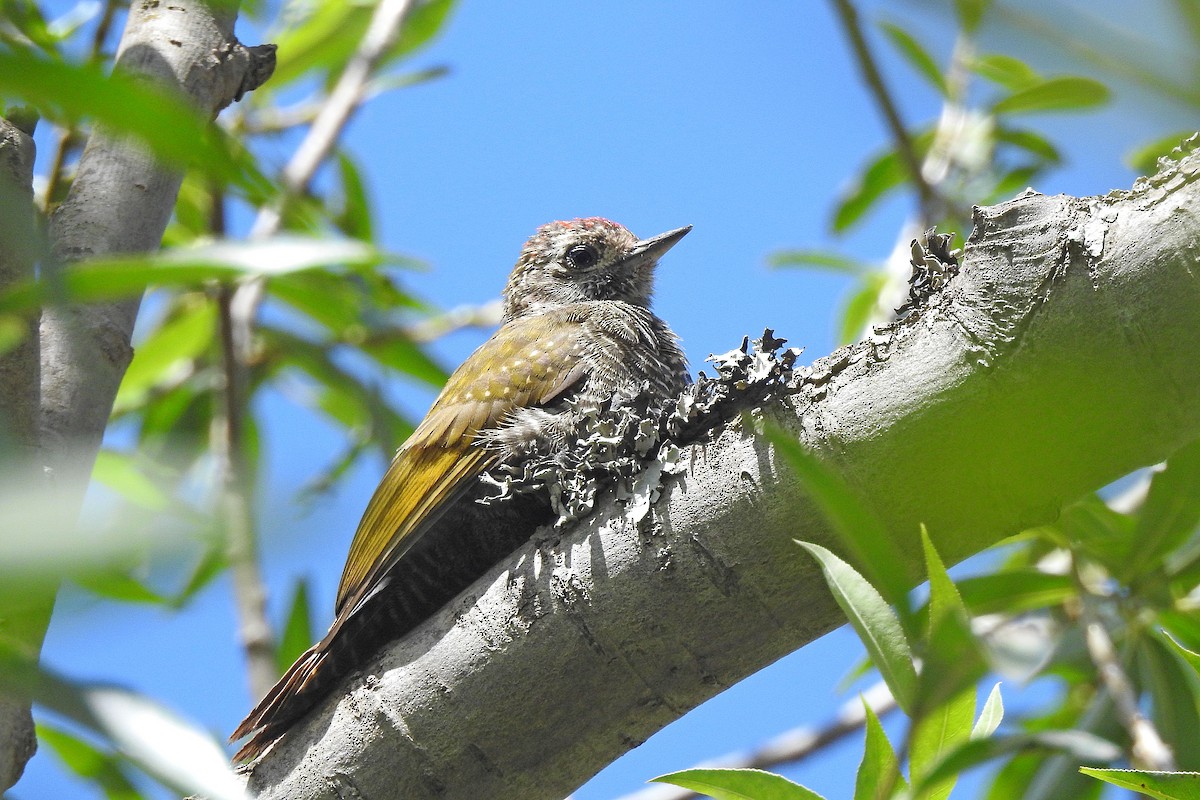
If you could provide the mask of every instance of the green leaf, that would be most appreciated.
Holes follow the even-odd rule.
[[[1042,162],[1049,165],[1056,165],[1062,162],[1062,158],[1058,149],[1047,139],[1034,131],[1019,129],[998,125],[995,129],[995,134],[997,141],[1014,146],[1035,156]]]
[[[0,51],[0,92],[33,105],[43,114],[60,121],[75,123],[88,119],[95,120],[111,132],[135,136],[159,158],[173,166],[199,169],[219,181],[239,180],[246,160],[236,157],[217,128],[199,110],[192,107],[178,95],[146,81],[120,72],[108,76],[96,65],[74,65],[61,61],[43,59],[23,50]]]
[[[957,774],[948,774],[936,782],[925,778],[932,768],[949,752],[961,743],[970,739],[974,717],[976,694],[974,686],[970,686],[931,711],[914,720],[911,736],[910,765],[914,785],[920,783],[921,787],[917,795],[925,800],[943,800],[948,797],[957,779]],[[924,669],[922,675],[923,679],[928,669]]]
[[[1024,62],[1014,57],[1001,54],[988,54],[977,57],[971,64],[971,68],[980,76],[1014,92],[1022,91],[1036,85],[1043,80],[1040,74]]]
[[[131,502],[146,509],[162,511],[171,507],[173,503],[172,497],[140,468],[136,458],[128,454],[102,448],[97,455],[92,475],[93,479],[117,492]]]
[[[1183,447],[1169,458],[1165,468],[1153,477],[1148,495],[1138,515],[1128,559],[1121,574],[1132,579],[1147,570],[1156,569],[1161,565],[1166,555],[1184,542],[1200,524],[1200,439]]]
[[[1003,701],[1000,691],[1000,683],[996,683],[990,693],[971,733],[970,739],[980,739],[989,737],[996,731],[1003,718],[1004,712]]]
[[[37,735],[39,746],[48,746],[70,772],[88,781],[102,791],[106,800],[141,800],[141,795],[124,771],[121,759],[64,730],[43,724],[37,724]]]
[[[935,60],[915,37],[898,25],[884,21],[881,25],[882,30],[899,52],[919,74],[924,77],[943,97],[949,96],[949,89],[941,69]]]
[[[929,626],[930,632],[947,617],[954,615],[966,621],[967,615],[966,609],[956,587],[950,577],[923,523],[920,529],[922,543],[930,589],[929,612]]]
[[[287,25],[270,38],[278,45],[276,67],[270,80],[264,87],[275,93],[297,79],[311,77],[314,72],[331,74],[340,70],[354,51],[366,30],[375,2],[309,3],[302,7],[311,12],[305,17],[299,19],[293,14],[287,20]],[[254,96],[255,101],[262,102],[262,96]]]
[[[1081,730],[1053,730],[1036,733],[965,739],[943,754],[919,780],[914,780],[914,796],[921,796],[927,789],[988,761],[1027,750],[1066,752],[1078,762],[1112,762],[1122,757],[1121,749],[1107,740]]]
[[[778,250],[767,257],[768,266],[773,268],[796,267],[819,269],[841,274],[858,275],[873,269],[870,265],[855,258],[834,251],[814,249]]]
[[[64,268],[56,281],[71,299],[82,302],[102,301],[139,294],[150,286],[193,286],[211,280],[226,281],[252,277],[265,277],[303,270],[338,266],[363,269],[378,264],[382,257],[376,250],[362,243],[345,240],[324,240],[282,236],[260,242],[222,242],[145,255],[132,254],[77,263]],[[50,294],[47,281],[20,284],[0,296],[0,309],[32,308],[44,302]]]
[[[305,579],[296,580],[289,612],[279,639],[279,643],[276,653],[276,661],[281,674],[306,650],[314,640],[311,617],[308,583]]]
[[[824,547],[811,543],[797,542],[817,559],[832,594],[863,642],[872,660],[900,706],[907,711],[913,707],[917,678],[911,648],[895,613],[880,593],[849,565]]]
[[[1166,639],[1176,648],[1187,663],[1200,675],[1200,653],[1195,652],[1185,647],[1168,634]]]
[[[955,10],[962,28],[966,34],[972,34],[977,30],[984,16],[990,5],[990,0],[955,0]]]
[[[651,781],[670,784],[721,800],[824,800],[819,794],[773,773],[754,769],[688,769],[655,777]]]
[[[97,570],[78,573],[72,576],[73,582],[95,595],[119,602],[130,603],[139,603],[151,605],[169,605],[167,599],[129,574],[116,570]]]
[[[957,587],[967,607],[973,615],[997,613],[1015,614],[1035,609],[1055,606],[1076,593],[1075,583],[1069,575],[1047,573],[1035,567],[1008,570],[966,578],[958,582]]]
[[[1152,719],[1160,734],[1173,751],[1176,765],[1181,769],[1200,770],[1200,712],[1198,708],[1198,696],[1200,684],[1194,671],[1177,648],[1164,642],[1165,634],[1153,634],[1139,638],[1137,649],[1140,683],[1152,700]]]
[[[835,232],[845,232],[862,219],[865,214],[885,195],[905,183],[909,176],[907,168],[895,150],[889,150],[873,160],[866,168],[858,179],[835,205],[832,227]]]
[[[874,711],[864,699],[865,731],[864,753],[857,772],[853,800],[883,800],[892,796],[897,788],[903,790],[907,788],[907,784],[900,772],[898,759]]]
[[[402,58],[412,54],[429,44],[437,34],[442,31],[457,0],[427,0],[419,5],[411,12],[406,20],[399,40],[387,59],[390,61]]]
[[[1145,143],[1137,147],[1125,156],[1126,163],[1140,175],[1149,176],[1158,172],[1158,159],[1163,158],[1168,158],[1173,150],[1195,133],[1195,129],[1186,131],[1179,131]]]
[[[912,617],[908,604],[909,579],[905,567],[907,562],[894,540],[875,514],[861,501],[844,481],[787,433],[773,426],[767,426],[766,437],[802,481],[806,491],[829,521],[839,538],[865,573],[869,581],[899,613],[906,624]]]
[[[1087,767],[1080,767],[1080,772],[1113,785],[1134,791],[1142,795],[1160,800],[1200,800],[1200,772],[1157,772],[1138,770],[1114,769],[1102,769]]]
[[[997,102],[991,110],[996,114],[1011,114],[1085,110],[1097,107],[1108,102],[1111,93],[1105,85],[1093,79],[1076,76],[1065,76],[1050,79],[1015,92]]]
[[[987,196],[989,202],[996,202],[1008,199],[1017,193],[1032,185],[1037,177],[1044,171],[1044,167],[1040,165],[1024,165],[1007,171],[999,178]]]
[[[875,313],[881,293],[888,284],[888,278],[886,272],[878,271],[864,275],[855,291],[851,295],[842,311],[838,329],[838,344],[847,344],[858,339]]]
[[[124,375],[114,406],[123,409],[133,407],[145,402],[147,393],[161,383],[172,382],[179,377],[180,371],[190,369],[193,360],[210,349],[215,336],[217,321],[216,306],[203,297],[199,302],[192,302],[177,310],[173,316],[141,340],[135,347],[134,357]]]
[[[372,241],[374,228],[371,212],[371,205],[361,173],[351,157],[343,151],[337,153],[337,161],[341,190],[341,208],[333,221],[346,236],[363,241]]]

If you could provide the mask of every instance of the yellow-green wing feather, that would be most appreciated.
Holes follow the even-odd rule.
[[[501,454],[474,443],[478,433],[500,426],[515,409],[543,405],[559,397],[584,377],[579,318],[569,314],[544,314],[507,323],[454,372],[428,414],[396,456],[365,510],[350,549],[339,588],[336,610],[339,616],[355,607],[450,505],[471,486],[473,480],[496,463]]]

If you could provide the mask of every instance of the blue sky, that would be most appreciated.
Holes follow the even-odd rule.
[[[430,271],[403,276],[407,289],[441,307],[485,302],[497,295],[524,239],[550,219],[599,215],[619,220],[643,237],[689,223],[695,229],[662,263],[654,308],[681,335],[693,366],[770,326],[813,359],[832,351],[835,317],[849,285],[844,277],[812,272],[771,271],[765,256],[784,247],[835,245],[868,261],[887,255],[910,206],[905,197],[888,202],[851,236],[836,243],[827,230],[833,199],[863,161],[887,142],[878,114],[863,89],[827,3],[575,3],[463,1],[441,39],[411,62],[412,67],[449,66],[448,78],[378,98],[355,119],[346,144],[366,167],[384,246],[429,262]],[[104,604],[67,589],[44,646],[47,663],[73,677],[120,682],[159,698],[223,738],[250,706],[227,581],[221,580],[182,613]],[[782,660],[706,704],[606,769],[575,795],[581,800],[601,800],[636,790],[650,777],[761,742],[793,726],[824,722],[848,696],[837,685],[862,653],[853,636],[843,629]],[[263,430],[266,459],[262,547],[276,620],[297,576],[310,578],[321,627],[330,619],[333,595],[349,538],[384,464],[359,464],[336,494],[312,506],[295,505],[288,490],[304,483],[341,445],[339,432],[285,398],[273,395],[257,410],[270,420]],[[1098,114],[1034,122],[1062,145],[1071,163],[1036,186],[1045,193],[1093,194],[1127,186],[1134,176],[1119,159],[1134,143],[1187,124],[1181,118],[1165,123],[1144,99],[1123,94],[1121,104]],[[861,744],[856,739],[792,774],[830,798],[848,794]],[[930,120],[938,111],[938,98],[876,38],[885,73],[909,121]],[[945,58],[952,41],[934,43],[933,34],[953,29],[934,4],[863,2],[868,22],[887,9]],[[59,771],[51,754],[35,756],[15,798],[91,797]],[[436,343],[436,355],[451,368],[487,335],[469,330]],[[396,397],[417,416],[433,398],[429,391],[397,380]],[[1026,53],[1048,71],[1057,66],[1050,55]]]

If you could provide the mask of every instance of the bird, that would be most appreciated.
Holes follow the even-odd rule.
[[[482,477],[492,469],[538,454],[554,454],[567,446],[586,409],[632,402],[648,391],[652,399],[671,400],[690,382],[686,358],[677,335],[649,309],[657,261],[692,229],[686,226],[641,240],[622,225],[598,216],[547,223],[525,243],[504,288],[501,327],[451,375],[427,414],[396,454],[366,508],[351,543],[336,596],[334,619],[326,635],[298,658],[233,732],[230,741],[250,737],[234,757],[237,762],[255,759],[333,689],[338,680],[361,668],[383,645],[408,633],[527,540],[534,528],[553,519],[547,499],[530,493],[487,505],[474,502],[488,492]]]

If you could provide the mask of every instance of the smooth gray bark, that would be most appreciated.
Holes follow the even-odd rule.
[[[658,506],[666,524],[652,536],[633,531],[611,507],[557,538],[533,540],[410,636],[393,644],[247,771],[248,788],[259,798],[558,798],[567,794],[616,757],[711,696],[844,622],[812,561],[791,542],[795,537],[839,548],[827,524],[765,441],[747,430],[730,429],[697,453],[694,467]],[[979,212],[961,272],[922,314],[815,363],[816,385],[807,393],[766,411],[850,481],[900,544],[912,584],[921,579],[920,523],[926,524],[945,559],[955,562],[1024,528],[1054,519],[1061,505],[1136,468],[1159,461],[1200,434],[1200,218],[1199,153],[1129,190],[1094,199],[1030,194]],[[787,320],[765,320],[786,336]]]

